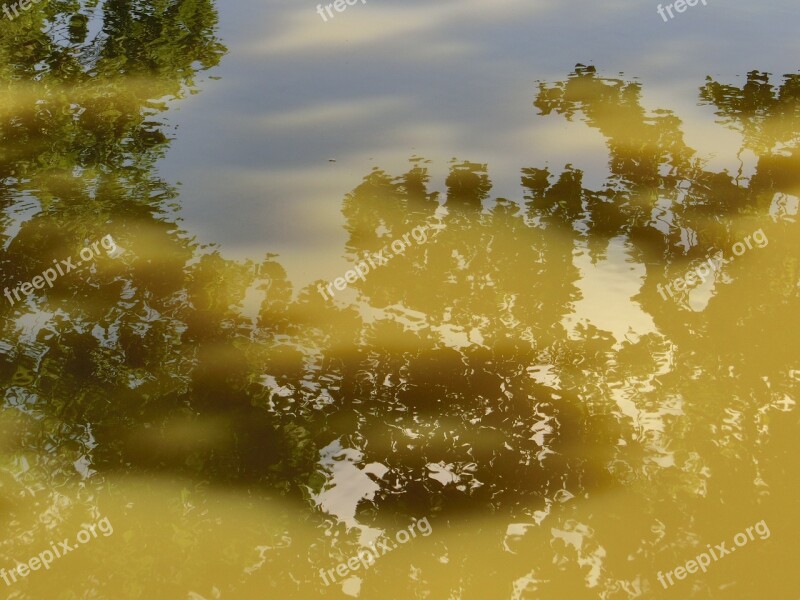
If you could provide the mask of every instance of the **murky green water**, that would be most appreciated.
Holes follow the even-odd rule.
[[[798,388],[800,381],[800,147],[800,75],[794,62],[796,8],[782,2],[758,10],[743,2],[695,7],[665,24],[648,4],[563,6],[505,1],[495,5],[361,2],[322,22],[313,6],[192,1],[88,3],[45,0],[12,21],[0,18],[0,327],[0,519],[0,589],[8,599],[239,599],[327,597],[461,599],[798,598]]]

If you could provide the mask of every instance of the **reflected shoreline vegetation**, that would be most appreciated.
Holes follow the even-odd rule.
[[[114,531],[1,588],[8,598],[431,598],[757,598],[790,598],[796,592],[797,392],[800,381],[800,245],[797,238],[800,177],[800,73],[745,72],[738,81],[698,80],[697,105],[713,110],[717,127],[740,135],[739,156],[754,155],[753,171],[716,171],[686,141],[682,117],[668,107],[645,108],[643,83],[608,66],[578,64],[560,80],[538,82],[529,101],[532,116],[581,124],[605,143],[609,174],[601,186],[588,186],[584,171],[572,164],[522,167],[517,197],[493,197],[492,164],[454,158],[439,194],[426,157],[412,155],[403,174],[366,166],[339,203],[346,240],[341,252],[350,268],[299,287],[274,251],[248,260],[230,260],[181,222],[181,208],[192,201],[158,169],[180,134],[167,119],[230,54],[218,35],[220,9],[210,0],[49,1],[0,24],[0,201],[2,205],[0,288],[37,287],[1,304],[0,512],[5,535],[0,545],[0,569],[17,573],[45,548],[105,520]],[[771,536],[687,579],[672,574],[716,540],[733,540],[745,523],[768,522]],[[646,328],[607,330],[581,315],[580,307],[593,297],[607,298],[605,313],[639,319]],[[80,256],[102,239],[95,254],[67,276],[43,277],[59,258]],[[359,557],[370,548],[379,559],[359,569]],[[374,550],[380,539],[393,539],[391,552]],[[410,523],[428,527],[406,540]],[[718,254],[737,260],[708,264]]]

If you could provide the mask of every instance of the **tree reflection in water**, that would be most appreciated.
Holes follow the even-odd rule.
[[[390,582],[397,594],[443,598],[463,588],[475,597],[525,590],[536,597],[628,597],[651,587],[655,567],[678,565],[698,542],[718,540],[716,512],[766,518],[775,532],[782,528],[780,496],[791,497],[794,399],[798,375],[798,252],[796,211],[789,206],[800,190],[798,135],[800,75],[787,75],[776,88],[764,73],[751,72],[742,88],[707,80],[699,95],[759,158],[752,178],[711,171],[684,141],[679,118],[668,110],[645,111],[638,82],[603,77],[581,64],[564,81],[540,85],[534,105],[541,113],[579,119],[605,137],[610,175],[601,190],[586,189],[579,168],[521,170],[522,198],[492,198],[487,164],[456,162],[450,168],[445,199],[430,191],[425,160],[418,159],[398,178],[376,168],[342,201],[351,262],[421,224],[437,228],[439,234],[354,283],[358,300],[350,305],[325,303],[313,283],[296,291],[275,255],[259,263],[226,261],[212,248],[199,247],[175,221],[176,187],[160,178],[156,166],[171,142],[163,119],[166,101],[193,91],[196,72],[214,66],[226,50],[215,37],[216,13],[211,2],[115,2],[51,4],[31,16],[50,28],[4,23],[0,123],[2,141],[2,282],[22,281],[101,235],[111,234],[127,254],[65,278],[20,306],[3,305],[0,371],[5,391],[3,510],[9,556],[20,557],[11,540],[39,531],[59,515],[86,511],[122,477],[144,474],[185,481],[193,507],[204,504],[206,484],[280,502],[264,531],[285,531],[297,543],[276,546],[271,569],[247,578],[207,582],[243,599],[269,586],[284,592],[319,588],[318,572],[353,554],[354,540],[374,527],[396,532],[414,517],[429,517],[435,534],[414,544],[414,577],[408,577],[409,555],[397,551],[362,581],[361,597],[378,597]],[[579,254],[601,263],[615,242],[645,272],[636,300],[658,330],[622,340],[590,324],[566,325],[582,295]],[[761,227],[771,244],[724,269],[703,312],[660,299],[656,287]],[[320,501],[337,483],[319,457],[326,452],[350,460],[372,490],[364,499],[349,494],[359,527],[351,530]],[[85,590],[111,589],[113,576],[157,595],[180,583],[147,576],[147,560],[107,556],[107,564],[84,581]],[[242,315],[243,298],[253,288],[265,294],[257,320]],[[698,594],[719,584],[712,574],[693,583]],[[738,581],[739,592],[756,591],[763,582]],[[54,43],[60,26],[67,26],[70,43]],[[100,33],[88,40],[91,20],[102,21]],[[300,514],[310,534],[292,533]]]

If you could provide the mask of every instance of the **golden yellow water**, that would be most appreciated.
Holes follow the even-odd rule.
[[[163,14],[164,31],[151,22],[97,54],[60,54],[32,28],[15,30],[6,43],[0,116],[3,222],[0,285],[12,288],[110,234],[120,253],[102,255],[15,303],[1,298],[0,374],[4,399],[0,428],[0,575],[105,518],[112,527],[41,569],[0,585],[7,599],[233,599],[345,597],[457,599],[798,598],[798,425],[796,398],[800,376],[800,250],[797,215],[800,192],[800,74],[774,77],[753,71],[741,83],[698,81],[698,104],[712,107],[721,126],[737,131],[755,163],[752,174],[717,172],[686,142],[680,114],[645,109],[636,79],[579,65],[560,80],[539,84],[530,114],[579,121],[606,144],[609,175],[600,187],[587,185],[580,167],[524,167],[517,198],[497,198],[488,165],[453,159],[445,181],[431,181],[428,161],[412,156],[405,174],[365,166],[341,204],[348,269],[419,227],[428,232],[328,300],[318,292],[346,271],[331,271],[326,281],[294,284],[278,255],[238,262],[195,240],[178,219],[179,188],[157,170],[172,138],[163,116],[194,87],[195,69],[214,67],[225,50],[212,33],[217,19],[209,4],[197,3],[192,18]],[[432,529],[327,586],[321,575],[368,547],[382,533],[391,536],[425,518]],[[665,588],[657,578],[761,522],[756,534],[730,554]],[[664,287],[700,267],[707,278],[683,291]],[[35,65],[46,56],[64,63],[34,77]],[[713,269],[702,266],[719,254],[732,261]],[[199,30],[183,36],[182,18]]]

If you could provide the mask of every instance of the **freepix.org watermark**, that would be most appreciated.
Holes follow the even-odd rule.
[[[118,247],[110,235],[105,235],[100,242],[95,241],[91,245],[84,248],[79,253],[80,257],[74,265],[72,257],[63,260],[53,259],[54,267],[47,268],[39,275],[33,277],[31,281],[20,284],[10,290],[7,286],[3,293],[13,307],[15,301],[21,301],[20,292],[26,296],[30,295],[34,289],[42,289],[46,284],[51,288],[58,277],[66,274],[80,266],[84,262],[88,262],[100,255],[100,245],[106,250],[108,256],[116,255]]]
[[[672,11],[673,7],[677,13],[682,13],[686,11],[688,7],[695,7],[700,1],[705,6],[707,6],[707,0],[675,0],[675,2],[666,5],[665,7],[660,4],[657,7],[657,12],[662,18],[664,22],[668,22],[668,20],[664,10],[669,14],[669,18],[672,19],[676,16]]]
[[[0,568],[0,576],[9,587],[20,578],[27,577],[32,571],[36,571],[42,568],[49,570],[52,562],[77,549],[77,544],[85,544],[91,540],[98,537],[98,531],[108,538],[113,532],[113,528],[107,516],[103,519],[82,529],[76,536],[77,542],[76,544],[69,544],[69,537],[58,543],[50,542],[50,549],[44,550],[26,562],[18,562],[16,567],[8,570]]]
[[[370,267],[374,269],[387,263],[394,255],[388,253],[386,245],[380,251],[367,255],[366,261],[359,262],[353,269],[349,269],[344,275],[333,280],[324,287],[332,297],[334,293],[332,287],[340,291],[344,290],[348,284],[355,283],[356,279],[365,280],[366,274],[370,272]],[[426,242],[428,238],[426,231],[430,226],[424,225],[415,227],[412,231],[405,234],[400,238],[393,240],[389,246],[395,256],[402,254],[410,243],[409,237],[412,237],[420,245]],[[319,283],[316,287],[325,300],[330,299]]]
[[[34,5],[42,1],[43,0],[20,0],[17,2],[3,5],[3,12],[8,20],[10,21],[19,16],[19,12],[17,8],[18,7],[25,11],[29,9]],[[11,10],[14,13],[12,17]]]
[[[431,526],[426,517],[412,524],[405,530],[398,531],[395,536],[396,544],[388,539],[380,539],[370,545],[370,549],[361,549],[356,556],[351,557],[347,561],[339,564],[335,568],[335,574],[333,568],[327,570],[319,569],[320,575],[326,586],[337,581],[334,574],[344,577],[350,572],[354,572],[363,566],[365,570],[375,563],[376,559],[397,548],[397,544],[404,544],[417,535],[416,528],[425,538],[433,532]],[[330,582],[327,580],[330,575]]]
[[[332,10],[332,8],[339,12],[343,12],[349,6],[355,5],[359,0],[336,0],[334,3],[325,5],[323,11],[323,5],[318,3],[316,12],[320,15],[324,22],[327,22],[328,18],[324,14],[326,10],[328,15],[331,19],[335,16]],[[361,0],[361,4],[366,4],[366,0]]]
[[[715,257],[709,258],[698,267],[690,271],[683,277],[678,277],[666,285],[666,290],[670,297],[674,298],[672,287],[678,292],[682,292],[686,290],[687,286],[692,286],[696,284],[699,279],[701,283],[704,283],[708,275],[734,260],[734,256],[725,260],[720,254]],[[732,250],[735,256],[741,256],[749,249],[754,249],[751,241],[755,242],[758,248],[765,248],[768,244],[768,239],[761,228],[752,234],[745,237],[743,242],[737,242],[733,245]],[[657,289],[663,300],[667,298],[661,284],[657,284]]]
[[[751,527],[746,528],[746,533],[742,532],[736,534],[733,539],[735,546],[726,547],[726,542],[717,543],[712,550],[711,544],[707,545],[708,552],[703,552],[693,559],[686,562],[685,566],[678,566],[674,570],[663,573],[659,571],[656,576],[665,589],[674,584],[673,573],[677,580],[684,580],[688,574],[695,574],[699,569],[705,573],[707,569],[712,563],[712,557],[715,562],[721,558],[734,552],[737,548],[745,545],[750,541],[756,540],[753,533],[757,533],[761,540],[769,539],[771,533],[764,519]],[[670,584],[666,583],[665,578]]]

